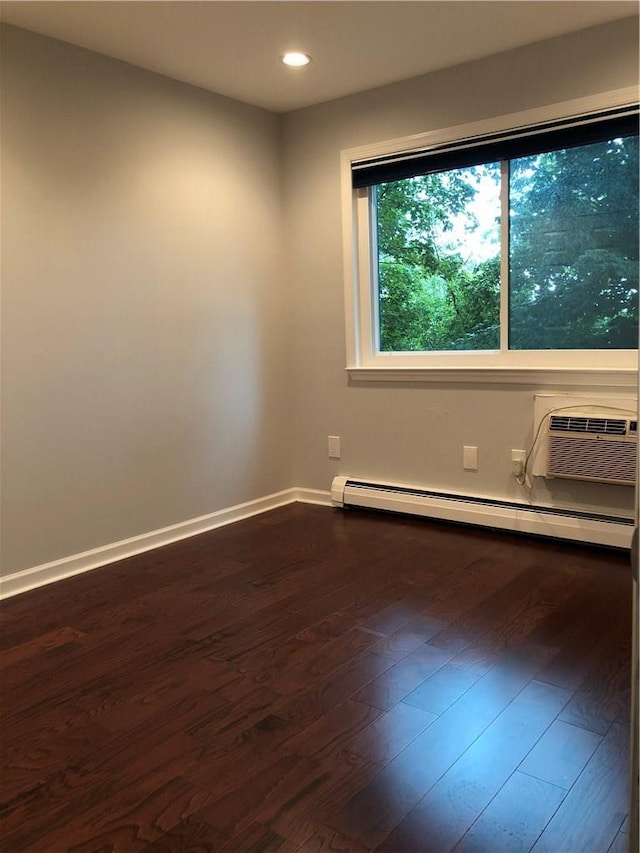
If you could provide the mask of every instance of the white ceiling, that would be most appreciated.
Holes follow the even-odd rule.
[[[0,2],[0,18],[7,23],[42,33],[219,93],[281,113],[383,85],[615,19],[638,15],[638,3],[594,0],[498,0],[443,0],[436,2],[321,0],[198,2],[118,0],[111,2],[16,2]],[[281,53],[294,49],[309,53],[314,61],[305,69],[288,69],[279,62]],[[638,26],[632,18],[628,26]]]

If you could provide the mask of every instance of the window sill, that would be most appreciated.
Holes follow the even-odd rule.
[[[622,388],[637,389],[638,371],[634,368],[599,369],[551,368],[449,367],[346,367],[350,381],[354,383],[374,383],[465,384],[501,384],[565,387],[591,387]]]

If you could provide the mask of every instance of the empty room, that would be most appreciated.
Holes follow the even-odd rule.
[[[638,6],[627,1],[271,2],[4,2],[0,3],[1,307],[0,848],[7,853],[213,851],[225,853],[634,853],[638,848],[637,556],[638,244]]]

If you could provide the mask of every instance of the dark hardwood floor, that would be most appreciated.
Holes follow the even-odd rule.
[[[2,605],[2,751],[0,783],[2,851],[168,851],[390,853],[533,851],[537,853],[613,853],[626,850],[631,636],[631,578],[625,553],[400,517],[295,504],[8,600]]]

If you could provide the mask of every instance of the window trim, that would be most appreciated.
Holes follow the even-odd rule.
[[[357,162],[398,153],[415,151],[461,139],[505,131],[618,107],[630,106],[639,101],[636,87],[623,89],[430,132],[341,151],[344,273],[347,371],[351,380],[361,382],[509,383],[562,386],[635,387],[638,367],[637,350],[602,350],[584,351],[560,350],[540,351],[417,353],[380,353],[374,351],[377,309],[371,284],[375,248],[369,234],[370,192],[352,188],[352,165]]]

